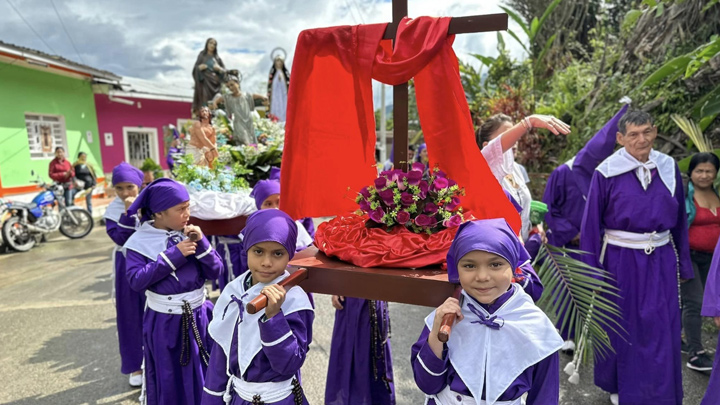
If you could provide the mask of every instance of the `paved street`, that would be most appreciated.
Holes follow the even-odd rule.
[[[112,245],[104,232],[104,227],[98,225],[90,236],[75,242],[59,236],[25,254],[15,253],[0,255],[0,374],[4,380],[0,394],[0,403],[18,405],[135,404],[139,391],[128,386],[127,378],[119,373],[114,310],[110,296],[111,284],[110,254]],[[409,348],[416,339],[429,308],[392,304],[391,308],[395,373],[398,404],[422,404],[423,397],[414,385],[409,364]],[[332,326],[334,318],[329,296],[317,296],[315,300],[318,306],[312,348],[303,370],[303,384],[311,404],[322,404]],[[575,387],[567,383],[567,377],[562,373],[561,404],[609,404],[608,396],[592,385],[592,367],[584,367],[581,373],[581,384]],[[707,384],[708,376],[684,370],[685,404],[698,405]],[[569,358],[563,356],[562,368]]]

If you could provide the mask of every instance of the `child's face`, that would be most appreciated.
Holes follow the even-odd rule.
[[[270,282],[282,274],[285,270],[290,259],[288,252],[281,244],[273,241],[267,241],[253,245],[247,252],[249,270],[251,271],[253,284],[258,282],[265,283]]]
[[[124,200],[129,197],[137,197],[138,193],[139,193],[139,189],[137,185],[129,182],[122,182],[115,185],[114,189],[118,197],[122,200]]]
[[[155,214],[155,227],[161,229],[166,229],[178,231],[182,231],[189,221],[190,213],[189,207],[190,205],[189,201],[184,202],[176,205],[161,212]]]
[[[495,254],[483,251],[476,250],[468,253],[459,260],[458,265],[459,280],[462,287],[467,293],[481,303],[486,304],[492,304],[504,293],[510,288],[513,276],[513,270],[508,262],[500,256]]]
[[[264,200],[260,208],[261,210],[264,209],[278,209],[279,207],[279,203],[280,195],[278,194],[273,194]]]

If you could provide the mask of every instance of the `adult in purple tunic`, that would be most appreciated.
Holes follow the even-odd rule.
[[[287,291],[275,284],[290,274],[286,270],[287,264],[294,254],[298,227],[294,221],[282,211],[270,209],[255,212],[248,219],[244,234],[244,243],[247,247],[249,270],[231,282],[218,299],[209,331],[215,343],[208,368],[202,401],[202,405],[249,405],[257,403],[291,405],[307,403],[300,386],[300,370],[312,339],[313,308],[307,294],[298,285]],[[261,293],[268,295],[268,306],[252,315],[245,311],[246,304]]]
[[[515,234],[503,218],[467,222],[460,227],[447,255],[449,281],[462,285],[462,301],[450,298],[427,317],[420,337],[411,350],[411,360],[415,381],[431,405],[444,405],[458,403],[486,403],[521,404],[523,395],[527,393],[527,405],[557,404],[559,400],[559,360],[557,352],[563,341],[550,321],[518,284],[513,282],[514,270],[529,256]],[[447,343],[441,343],[438,339],[439,326],[444,314],[454,313],[459,319],[454,325]]]
[[[615,278],[621,298],[609,297],[618,304],[622,312],[621,326],[627,331],[627,336],[622,337],[608,330],[615,353],[610,353],[595,362],[595,384],[611,394],[611,402],[639,405],[646,404],[681,404],[683,399],[680,356],[680,312],[678,298],[678,276],[681,282],[694,277],[689,255],[687,223],[683,188],[679,170],[673,158],[651,149],[658,132],[650,115],[640,111],[630,111],[620,119],[617,140],[623,147],[600,164],[593,176],[588,195],[581,231],[581,250],[591,253],[582,257],[589,265],[603,268]]]
[[[550,174],[543,197],[543,202],[549,206],[545,218],[548,228],[546,235],[550,245],[572,249],[579,249],[581,223],[585,207],[585,203],[592,176],[597,166],[614,152],[619,121],[629,108],[627,104],[605,124],[572,159],[557,168]],[[569,323],[563,329],[564,313],[558,319],[557,325],[566,343],[562,349],[567,350],[574,350],[575,346],[568,329]],[[570,254],[573,258],[580,259],[580,255]]]
[[[113,250],[112,255],[114,270],[114,293],[120,357],[121,357],[121,373],[130,375],[130,385],[138,387],[142,385],[142,372],[141,368],[143,356],[142,343],[142,322],[145,303],[145,295],[130,288],[125,273],[125,258],[120,249],[134,232],[138,225],[136,216],[126,216],[126,210],[138,194],[143,180],[143,172],[124,161],[113,169],[112,176],[113,186],[117,196],[108,206],[104,215],[106,222],[106,232],[116,245]]]
[[[147,303],[143,324],[144,362],[145,372],[144,399],[147,404],[196,404],[200,402],[211,341],[207,333],[213,303],[206,301],[204,286],[206,280],[216,278],[222,267],[221,259],[197,226],[187,225],[189,218],[189,196],[184,186],[170,179],[160,178],[147,186],[129,208],[127,214],[132,215],[140,211],[142,224],[123,246],[126,259],[126,275],[131,288],[139,292],[145,291]],[[196,234],[201,238],[194,243],[186,234]]]
[[[715,325],[720,329],[720,240],[715,248],[707,279],[706,281],[701,316],[713,317]],[[707,389],[703,399],[700,405],[716,405],[720,397],[720,353],[720,340],[719,340],[712,371]]]

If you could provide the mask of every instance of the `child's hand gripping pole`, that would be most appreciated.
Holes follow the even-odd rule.
[[[278,285],[282,286],[286,291],[302,282],[303,281],[308,278],[308,270],[305,268],[300,268],[278,283]],[[267,306],[268,300],[264,294],[260,294],[249,302],[246,306],[246,311],[250,314],[254,314],[261,310]]]
[[[452,327],[456,321],[457,315],[454,313],[448,313],[443,316],[442,322],[440,328],[438,332],[438,340],[443,343],[447,342],[450,336]],[[457,285],[451,297],[458,300],[461,308],[463,303],[462,288],[460,285]]]

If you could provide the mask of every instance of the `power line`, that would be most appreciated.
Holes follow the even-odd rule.
[[[10,0],[7,0],[7,2],[14,10],[23,21],[32,31],[45,45],[52,53],[57,55],[57,52],[45,41],[43,37],[38,34],[38,33],[32,26],[22,15],[18,9],[12,4]]]
[[[84,65],[85,63],[72,38],[68,32],[61,17],[60,16],[58,11],[55,5],[53,0],[50,0],[56,15],[61,24],[62,27],[65,33],[69,39],[72,45],[72,46],[80,60]]]
[[[348,0],[345,0],[345,3],[351,16],[353,19],[353,21],[357,24],[358,22],[354,12]]]
[[[352,0],[352,2],[355,6],[362,22],[364,25],[365,23],[364,19],[364,15],[363,13],[358,5],[356,0]]]

